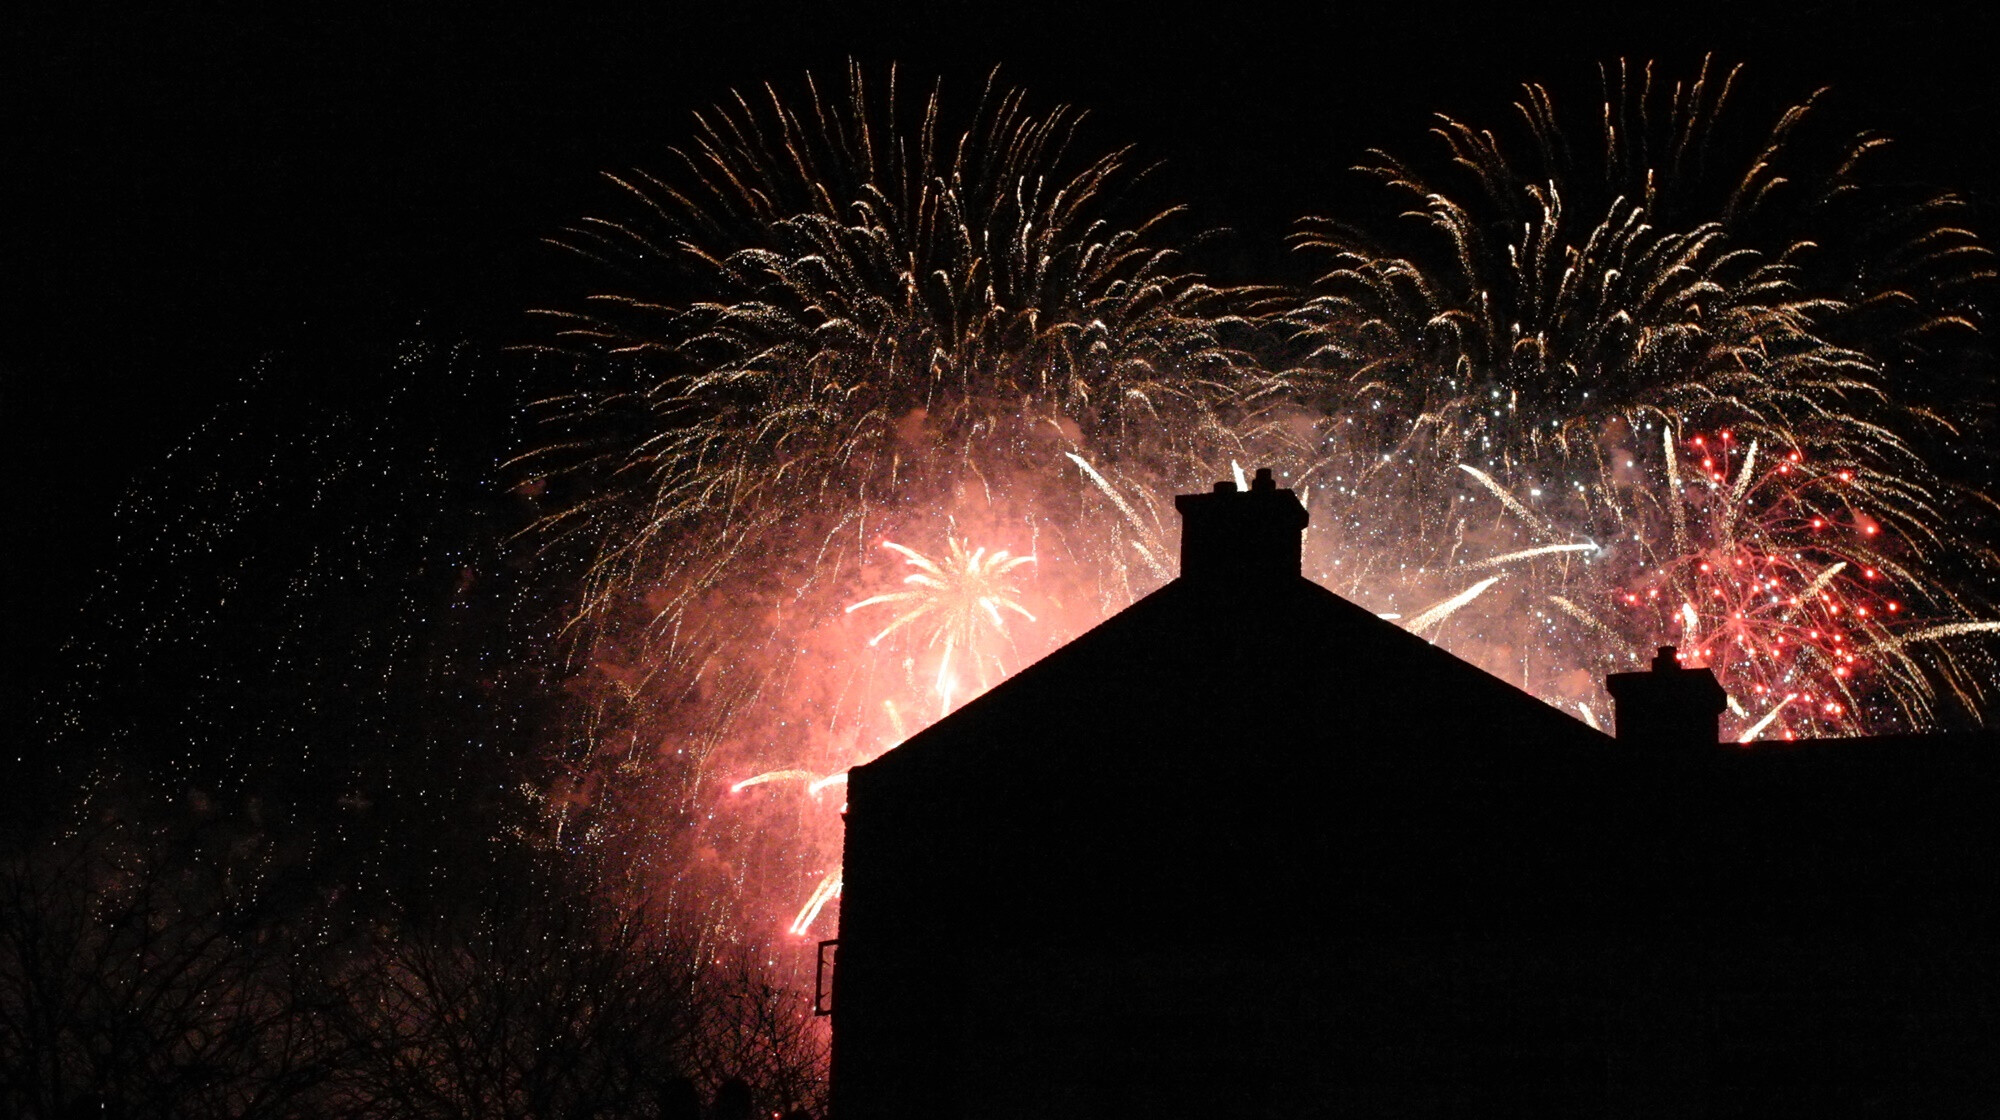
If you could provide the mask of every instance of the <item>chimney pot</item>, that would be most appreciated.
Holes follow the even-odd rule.
[[[1258,469],[1248,491],[1239,491],[1231,481],[1218,481],[1209,493],[1176,496],[1175,504],[1182,517],[1181,577],[1194,579],[1296,577],[1301,574],[1302,533],[1310,518],[1292,490],[1278,487],[1270,468]]]
[[[1613,699],[1617,740],[1642,747],[1668,749],[1696,745],[1711,745],[1717,742],[1717,719],[1727,705],[1727,695],[1709,668],[1688,668],[1681,663],[1675,646],[1660,646],[1648,671],[1607,675],[1605,684]]]

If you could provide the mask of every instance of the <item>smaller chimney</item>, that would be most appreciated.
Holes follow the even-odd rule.
[[[1675,646],[1661,646],[1648,672],[1632,672],[1607,675],[1606,686],[1614,701],[1616,737],[1620,742],[1648,748],[1674,748],[1717,743],[1717,719],[1727,705],[1727,694],[1708,668],[1688,669],[1680,664]]]
[[[1182,518],[1181,575],[1182,579],[1260,579],[1301,576],[1302,533],[1310,518],[1292,490],[1277,488],[1270,469],[1259,469],[1247,492],[1238,491],[1232,481],[1217,482],[1211,493],[1176,496],[1175,505]]]

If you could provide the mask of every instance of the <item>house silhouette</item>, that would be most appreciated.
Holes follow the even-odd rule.
[[[1998,754],[1992,734],[1819,741],[1743,748],[1714,742],[1723,693],[1707,670],[1682,669],[1667,650],[1649,671],[1611,677],[1619,737],[1605,735],[1300,577],[1304,508],[1264,470],[1250,488],[1184,496],[1181,576],[850,776],[838,969],[833,978],[833,1114],[837,1120],[977,1117],[2000,1116],[2000,975]]]

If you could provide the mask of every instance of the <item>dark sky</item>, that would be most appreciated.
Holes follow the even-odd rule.
[[[1233,225],[1259,245],[1339,191],[1342,171],[1370,146],[1410,149],[1433,109],[1498,121],[1516,82],[1532,78],[1587,96],[1594,61],[1624,55],[1690,63],[1705,51],[1750,64],[1753,95],[1778,99],[1831,83],[1845,121],[1890,132],[1926,180],[1995,198],[1997,95],[1986,66],[1996,24],[1977,2],[1775,4],[1745,16],[1738,5],[1601,7],[1493,4],[1468,14],[1424,3],[1324,3],[1282,16],[1221,3],[1110,16],[1087,4],[939,2],[910,8],[734,2],[497,14],[482,7],[264,5],[241,12],[191,3],[172,16],[81,10],[10,26],[6,236],[7,328],[0,336],[10,500],[12,681],[31,679],[112,545],[110,511],[121,489],[202,421],[258,355],[391,336],[414,321],[503,343],[534,336],[520,309],[558,297],[559,262],[535,240],[573,215],[607,208],[597,171],[650,163],[688,132],[689,114],[734,87],[837,70],[848,55],[944,78],[968,97],[993,64],[1042,99],[1090,109],[1092,145],[1135,143],[1206,222]]]

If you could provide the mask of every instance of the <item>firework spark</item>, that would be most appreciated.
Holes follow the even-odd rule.
[[[823,876],[788,927],[788,932],[802,936],[809,934],[825,906],[839,897],[843,884],[843,874],[838,868]]]
[[[730,793],[739,793],[746,789],[776,781],[801,781],[814,784],[821,776],[812,771],[796,769],[781,769],[758,774],[738,782],[730,787]]]
[[[1477,598],[1499,581],[1500,577],[1494,576],[1482,580],[1435,605],[1420,612],[1405,622],[1405,628],[1414,633],[1422,633],[1432,628]]]
[[[1004,669],[997,654],[987,649],[987,638],[1007,639],[1005,610],[1033,622],[1036,617],[1018,602],[1019,588],[1007,577],[1017,568],[1034,562],[1034,556],[1015,556],[1003,549],[989,553],[983,547],[968,551],[964,541],[951,536],[948,555],[936,560],[901,544],[885,541],[882,546],[902,555],[918,571],[905,577],[906,590],[874,595],[845,607],[846,614],[875,605],[895,604],[901,612],[866,643],[873,648],[896,632],[921,621],[926,623],[927,645],[941,650],[934,686],[940,717],[951,709],[953,695],[959,686],[954,655],[963,653],[974,671],[978,692],[989,688]]]

